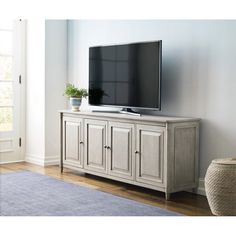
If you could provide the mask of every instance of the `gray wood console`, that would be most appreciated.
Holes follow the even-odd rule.
[[[64,166],[71,169],[144,187],[164,192],[168,200],[171,193],[179,191],[197,188],[198,182],[198,172],[199,130],[199,119],[191,118],[170,117],[158,116],[137,116],[109,113],[77,112],[66,111],[60,111],[61,143],[61,172]]]

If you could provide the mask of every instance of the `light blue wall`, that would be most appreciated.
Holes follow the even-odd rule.
[[[102,20],[72,20],[68,22],[68,81],[78,83],[83,87],[87,87],[88,83],[88,49],[90,46],[152,40],[163,39],[163,73],[162,110],[156,114],[165,115],[186,116],[202,118],[200,133],[200,176],[204,177],[206,169],[212,159],[236,156],[236,74],[236,21],[198,21],[137,20],[133,21],[127,20],[112,21]]]
[[[59,147],[59,128],[58,121],[59,117],[58,110],[65,109],[67,99],[63,96],[65,85],[67,81],[67,20],[46,20],[45,23],[45,156],[46,160],[49,159],[57,159],[58,161],[60,148]]]

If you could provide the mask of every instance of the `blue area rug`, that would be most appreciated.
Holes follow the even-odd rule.
[[[43,175],[28,171],[21,171],[13,173],[0,174],[0,215],[3,216],[176,216],[181,215],[176,213],[138,202],[120,197],[115,196],[111,194],[69,183]]]

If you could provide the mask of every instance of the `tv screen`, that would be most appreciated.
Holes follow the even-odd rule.
[[[128,108],[147,108],[160,110],[161,106],[161,77],[162,41],[161,41],[126,44],[125,45],[103,46],[89,47],[89,105],[107,105]]]

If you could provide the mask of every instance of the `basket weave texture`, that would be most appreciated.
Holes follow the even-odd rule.
[[[214,215],[227,216],[236,216],[236,159],[230,159],[220,159],[212,161],[207,171],[205,179],[205,188],[207,197],[211,210]]]

